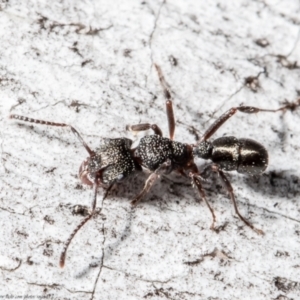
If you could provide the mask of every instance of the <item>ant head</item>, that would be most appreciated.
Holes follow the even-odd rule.
[[[204,159],[210,159],[212,154],[212,150],[213,146],[212,146],[211,142],[207,141],[203,141],[193,147],[193,153],[194,157],[196,157]]]

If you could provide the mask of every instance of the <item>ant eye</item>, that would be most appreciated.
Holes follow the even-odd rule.
[[[124,178],[124,175],[120,174],[122,175],[118,175],[117,179],[120,181],[121,180]]]

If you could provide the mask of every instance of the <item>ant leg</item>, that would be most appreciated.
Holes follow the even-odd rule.
[[[97,200],[97,196],[98,180],[97,177],[94,181],[93,186],[93,198],[92,203],[91,210],[87,216],[81,221],[69,237],[65,243],[61,254],[59,264],[61,268],[63,268],[65,264],[66,254],[67,254],[67,250],[72,240],[78,231],[92,218],[95,212]],[[102,201],[106,198],[114,183],[112,183],[107,189],[103,197]]]
[[[262,230],[258,229],[243,217],[240,213],[237,206],[236,202],[235,197],[232,186],[228,179],[225,175],[222,170],[220,170],[218,166],[213,164],[212,166],[211,164],[212,171],[216,172],[220,176],[221,180],[230,196],[230,198],[234,206],[235,213],[237,214],[241,221],[242,221],[249,227],[257,233],[263,235],[264,233]]]
[[[212,170],[211,164],[212,165],[211,163],[203,167],[202,171],[201,171],[200,175],[204,182],[205,181],[206,181],[209,176],[211,176]]]
[[[84,205],[77,204],[72,207],[72,215],[80,215],[84,217],[85,217],[91,214],[93,210],[92,209],[91,207]],[[109,191],[111,190],[112,186],[109,186],[105,191],[104,196],[102,200],[106,199],[107,196]],[[101,213],[101,208],[100,211]]]
[[[63,123],[57,123],[49,121],[40,120],[27,117],[19,115],[13,114],[9,116],[10,119],[14,119],[19,120],[26,122],[35,123],[43,125],[53,126],[62,127],[69,127],[74,134],[79,140],[84,147],[86,149],[90,156],[94,156],[95,153],[90,148],[85,142],[76,129],[70,125]]]
[[[202,181],[203,179],[199,174],[194,172],[190,172],[189,176],[192,178],[192,182],[197,188],[200,196],[204,201],[206,204],[212,215],[212,219],[213,219],[210,229],[214,231],[215,227],[214,225],[216,221],[216,217],[215,216],[214,211],[207,200],[206,197],[204,190],[201,183],[201,179]]]
[[[182,176],[187,178],[188,177],[186,173],[185,174],[184,169],[176,169],[176,172],[180,174]]]
[[[243,113],[251,114],[261,112],[274,112],[290,110],[293,111],[299,106],[300,106],[300,97],[298,100],[294,102],[290,102],[286,101],[284,103],[285,105],[277,109],[261,109],[256,107],[246,106],[234,107],[230,109],[219,117],[206,131],[200,139],[197,144],[199,144],[204,141],[205,141],[211,137],[222,125],[238,111],[242,112]]]
[[[144,124],[130,125],[126,125],[126,130],[129,131],[134,132],[145,131],[151,129],[152,129],[155,134],[161,136],[162,136],[162,132],[160,128],[155,124],[143,123]]]
[[[171,163],[171,162],[168,158],[168,160],[159,166],[147,179],[143,189],[142,190],[135,198],[131,203],[134,206],[136,206],[141,200],[149,191],[156,181],[160,176],[161,175],[165,173],[168,173]]]
[[[61,268],[63,268],[65,264],[65,260],[68,247],[76,234],[80,229],[84,225],[91,219],[94,213],[96,205],[97,197],[97,190],[98,186],[97,179],[95,179],[93,185],[93,193],[92,210],[89,214],[89,215],[84,218],[75,229],[65,243],[64,246],[63,250],[60,256],[60,260],[59,264]]]
[[[175,119],[173,109],[171,93],[170,92],[164,77],[162,73],[161,69],[158,65],[154,64],[155,67],[157,71],[161,85],[163,89],[164,95],[167,100],[166,103],[166,110],[168,122],[169,130],[169,135],[171,140],[175,139],[174,138],[175,128]]]

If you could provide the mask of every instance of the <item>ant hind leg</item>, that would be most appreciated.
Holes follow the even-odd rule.
[[[235,212],[238,216],[240,220],[244,222],[244,223],[258,234],[263,235],[264,233],[263,231],[257,228],[251,223],[243,217],[240,213],[236,202],[235,197],[232,186],[230,182],[223,172],[217,165],[213,164],[212,166],[211,164],[212,171],[216,172],[219,176],[220,177],[223,184],[229,194],[231,200],[233,204]]]

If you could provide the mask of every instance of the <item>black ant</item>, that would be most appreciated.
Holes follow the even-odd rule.
[[[268,164],[268,152],[260,143],[250,139],[240,139],[231,136],[218,138],[213,141],[207,141],[225,122],[237,112],[252,114],[260,112],[275,112],[296,109],[300,104],[300,99],[293,103],[285,102],[283,106],[277,109],[263,109],[247,106],[233,107],[218,118],[205,132],[195,144],[186,144],[174,141],[175,123],[172,102],[172,98],[161,70],[159,66],[155,65],[166,100],[166,110],[169,128],[169,138],[163,137],[161,129],[155,124],[148,123],[126,126],[128,131],[145,131],[151,129],[155,134],[141,138],[137,148],[131,148],[133,141],[126,138],[104,139],[99,148],[91,150],[74,127],[64,123],[57,123],[34,119],[13,114],[9,118],[38,124],[62,127],[69,127],[90,155],[81,165],[79,171],[79,176],[82,182],[93,187],[93,197],[91,209],[75,229],[65,243],[60,259],[60,267],[64,266],[68,247],[73,238],[82,226],[92,218],[96,211],[97,190],[99,186],[106,188],[104,200],[114,184],[126,178],[137,171],[141,171],[143,167],[152,172],[146,181],[144,187],[131,203],[135,206],[149,191],[155,182],[161,175],[176,171],[185,176],[191,178],[193,185],[197,187],[200,196],[204,201],[211,212],[213,221],[210,228],[214,229],[216,218],[214,212],[206,198],[201,182],[206,179],[202,176],[209,171],[217,173],[230,196],[236,214],[245,224],[259,234],[263,234],[262,230],[256,228],[239,213],[232,187],[224,172],[235,171],[247,175],[258,175],[264,172]],[[213,161],[200,173],[194,161],[195,157]]]

